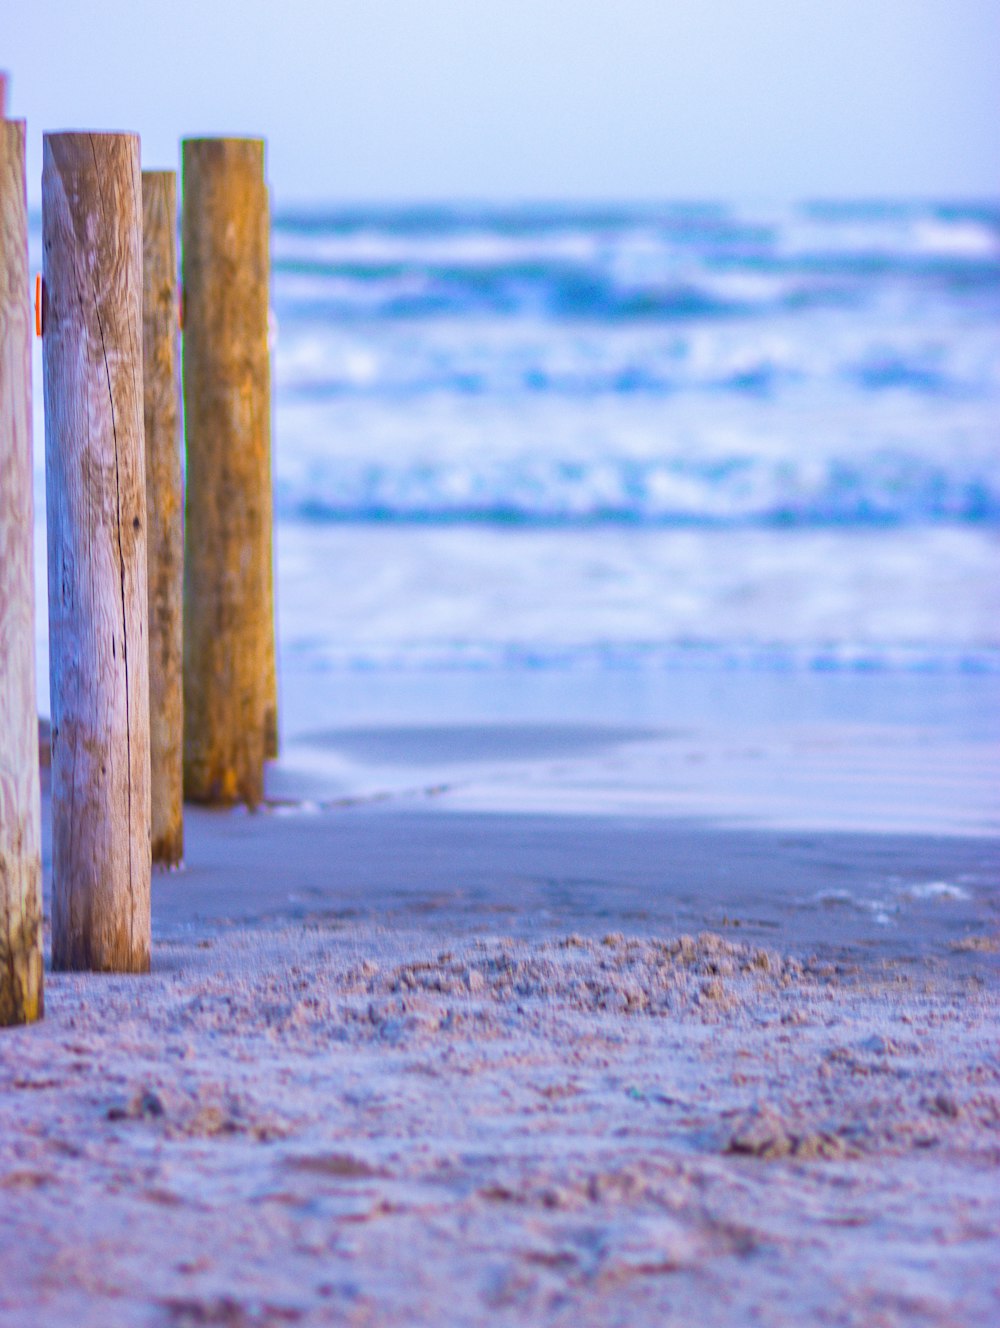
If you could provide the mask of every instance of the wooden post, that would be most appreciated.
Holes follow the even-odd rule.
[[[152,861],[167,866],[177,866],[183,858],[183,701],[182,690],[183,506],[181,459],[180,362],[178,306],[176,173],[144,171],[142,175],[143,221],[143,360],[148,577]]]
[[[240,801],[254,807],[262,800],[268,687],[268,637],[274,633],[265,569],[270,557],[270,386],[268,332],[269,280],[269,222],[262,139],[196,139],[183,142],[182,264],[184,301],[183,376],[187,459],[185,525],[184,656],[184,786],[187,799],[220,805]]]
[[[59,133],[44,136],[42,191],[45,305],[43,330],[52,744],[53,967],[128,972],[148,971],[150,958],[150,825],[149,684],[142,357],[142,214],[138,135]]]
[[[25,123],[0,119],[0,1026],[30,1022],[43,1016],[42,893],[38,736],[35,676],[31,390],[31,315],[28,276],[28,240],[25,161]]]
[[[7,95],[8,87],[8,76],[5,71],[0,71],[0,121],[6,116]]]
[[[279,756],[278,692],[276,649],[276,622],[274,580],[273,497],[273,466],[272,443],[269,426],[267,442],[267,479],[265,490],[264,592],[265,598],[265,699],[264,722],[264,759],[273,760]],[[270,190],[267,194],[268,220],[268,242],[270,237]],[[270,398],[267,405],[270,426]],[[270,351],[270,321],[268,345]]]

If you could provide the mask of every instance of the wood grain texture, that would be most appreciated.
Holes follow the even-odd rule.
[[[186,450],[184,640],[184,797],[203,803],[256,805],[262,800],[268,681],[268,634],[274,632],[265,568],[270,556],[270,380],[268,334],[269,280],[269,225],[263,141],[247,139],[200,139],[184,141],[182,248],[184,304],[183,371]]]
[[[52,767],[53,968],[147,972],[150,950],[150,790],[146,532],[142,357],[142,211],[138,136],[127,134],[58,133],[44,136],[42,193],[45,300],[43,358],[45,408]]]
[[[150,735],[152,862],[176,867],[183,859],[183,695],[182,666],[183,570],[183,497],[181,455],[180,358],[178,306],[176,173],[143,171],[142,176],[143,220],[143,354],[150,678]]]
[[[31,343],[33,328],[29,290],[24,121],[0,121],[0,1025],[27,1023],[43,1016],[41,849],[34,617]]]
[[[276,613],[274,579],[273,510],[273,441],[269,430],[267,463],[268,471],[265,492],[264,540],[265,652],[264,756],[269,760],[277,759],[279,752],[278,684],[276,650]],[[270,245],[270,190],[267,194],[268,220],[268,245]],[[267,404],[269,424],[272,420],[270,398]],[[270,351],[270,322],[268,346]]]

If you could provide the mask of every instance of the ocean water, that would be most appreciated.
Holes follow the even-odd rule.
[[[341,209],[278,213],[273,230],[274,440],[280,642],[285,675],[342,678],[433,671],[654,676],[684,670],[795,674],[870,672],[975,675],[1000,673],[1000,205],[806,205],[778,208],[709,204],[652,207]],[[36,358],[38,549],[44,551],[40,356]],[[44,680],[44,597],[38,619]]]
[[[772,209],[708,205],[602,209],[349,211],[279,216],[274,235],[276,474],[283,643],[290,654],[322,669],[495,668],[519,670],[712,668],[996,670],[1000,665],[1000,207],[834,205]]]

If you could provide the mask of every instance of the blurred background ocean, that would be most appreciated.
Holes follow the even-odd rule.
[[[841,203],[777,209],[728,205],[307,210],[277,215],[273,232],[274,434],[280,639],[285,668],[318,674],[408,670],[739,670],[1000,672],[1000,207]],[[44,511],[40,365],[36,364],[36,517],[42,554]],[[38,218],[34,218],[31,260],[40,268]]]
[[[706,745],[757,725],[769,751],[785,729],[836,728],[845,772],[865,731],[883,754],[886,722],[918,744],[933,729],[936,755],[898,750],[897,767],[944,766],[946,740],[1000,747],[1000,142],[994,95],[1000,0],[841,0],[825,7],[794,0],[478,0],[380,0],[378,6],[316,0],[243,0],[239,8],[181,0],[164,10],[107,0],[98,26],[74,0],[37,0],[6,25],[12,113],[27,117],[29,204],[37,210],[44,128],[123,125],[141,133],[143,165],[176,167],[178,140],[191,133],[264,134],[273,204],[274,440],[279,669],[286,765],[308,736],[354,725],[470,725],[530,723],[698,728]],[[41,358],[35,345],[40,697],[46,705]],[[31,263],[40,267],[38,217]]]

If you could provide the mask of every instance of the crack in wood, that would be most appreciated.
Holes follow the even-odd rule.
[[[130,953],[134,942],[134,878],[132,854],[133,821],[132,808],[131,708],[130,703],[127,614],[125,585],[126,575],[122,530],[121,491],[119,450],[115,403],[103,324],[100,309],[100,297],[95,284],[94,291],[94,305],[100,338],[108,391],[111,424],[114,442],[116,516],[116,535],[119,559],[119,580],[122,617],[123,665],[125,690],[126,746],[127,774],[126,780],[128,832],[128,875],[130,900],[129,919]],[[102,178],[92,134],[91,145],[97,178]],[[103,213],[104,209],[104,192],[102,188],[98,195]]]

